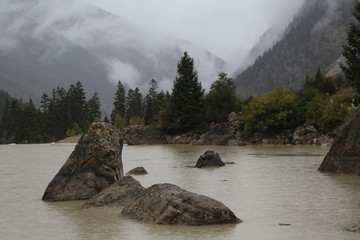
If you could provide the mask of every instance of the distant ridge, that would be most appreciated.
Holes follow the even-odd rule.
[[[318,0],[307,0],[304,4],[302,8],[287,29],[282,39],[276,43],[273,47],[257,58],[253,64],[238,75],[234,77],[239,93],[244,96],[262,95],[277,86],[297,90],[301,88],[307,75],[313,76],[319,66],[323,73],[334,67],[335,62],[341,57],[342,47],[346,40],[346,30],[351,19],[352,0],[336,0],[332,1]]]

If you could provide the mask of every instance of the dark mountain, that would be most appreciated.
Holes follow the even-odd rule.
[[[293,21],[288,27],[281,40],[277,42],[274,46],[256,59],[254,63],[240,74],[235,77],[235,81],[239,88],[239,93],[244,96],[258,95],[262,95],[277,86],[283,87],[296,90],[301,88],[307,75],[313,76],[319,66],[324,73],[332,69],[341,56],[342,46],[346,40],[346,30],[351,18],[352,0],[307,0],[302,8]]]
[[[46,1],[38,0],[5,0],[0,2],[0,87],[14,97],[27,99],[32,98],[38,105],[41,94],[46,93],[50,94],[53,88],[59,86],[67,89],[69,85],[80,81],[89,95],[96,91],[99,95],[102,103],[102,108],[109,113],[112,108],[112,104],[117,81],[121,80],[127,88],[139,87],[144,91],[148,91],[148,82],[153,78],[157,80],[160,87],[166,90],[170,89],[175,76],[177,63],[184,51],[188,51],[191,56],[199,63],[198,70],[203,73],[204,79],[211,79],[207,75],[216,76],[224,62],[208,52],[189,43],[164,36],[157,35],[139,27],[121,18],[97,8],[68,0],[61,1],[51,0]]]

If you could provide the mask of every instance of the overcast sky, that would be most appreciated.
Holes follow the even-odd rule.
[[[234,56],[249,50],[266,30],[273,25],[284,27],[286,26],[301,6],[304,0],[82,0],[100,7],[147,28],[161,33],[165,33],[177,38],[190,41],[207,49],[226,60],[231,61]]]

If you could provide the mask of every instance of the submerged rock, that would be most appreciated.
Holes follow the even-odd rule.
[[[358,111],[354,117],[345,125],[341,131],[336,137],[329,151],[325,157],[321,165],[318,170],[323,172],[327,172],[356,174],[360,174],[360,111]]]
[[[133,169],[128,172],[127,174],[132,175],[144,175],[149,173],[144,169],[146,168],[141,167],[137,167]]]
[[[202,155],[200,156],[195,166],[195,167],[200,168],[205,167],[224,166],[225,166],[225,163],[222,161],[220,156],[218,152],[212,151],[207,151]]]
[[[102,207],[122,207],[135,199],[145,188],[136,180],[130,176],[125,176],[117,181],[113,184],[94,196],[85,203],[81,208]]]
[[[122,211],[122,215],[130,218],[139,220],[150,223],[163,224],[168,224],[172,225],[176,224],[181,225],[206,225],[215,224],[238,223],[242,221],[236,217],[232,211],[223,204],[211,198],[193,193],[185,190],[175,185],[169,184],[156,184],[143,191],[135,200],[128,203]]]
[[[343,228],[346,229],[344,230],[351,232],[355,232],[360,233],[360,222],[357,224],[355,224],[351,226]]]
[[[41,200],[48,201],[80,200],[90,198],[112,184],[123,176],[123,169],[121,156],[123,143],[123,138],[120,130],[107,123],[93,123],[88,130],[80,139],[74,150],[68,159],[47,187]]]

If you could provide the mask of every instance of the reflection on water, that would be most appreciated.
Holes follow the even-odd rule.
[[[199,147],[184,145],[136,146],[125,146],[123,152],[124,173],[135,167],[143,166],[150,174],[136,177],[146,188],[156,183],[169,182],[194,192],[212,197],[224,203],[244,222],[240,224],[196,227],[180,226],[161,226],[142,223],[121,217],[118,209],[79,209],[83,201],[50,203],[42,202],[41,197],[47,185],[68,157],[75,145],[56,145],[30,145],[0,146],[0,230],[0,239],[180,239],[297,239],[347,239],[352,240],[359,239],[359,235],[343,231],[344,226],[360,220],[360,178],[355,176],[324,174],[316,171],[328,149],[323,147],[295,146]],[[193,168],[197,160],[207,150],[215,150],[219,152],[223,160],[236,163],[221,168],[201,169]],[[289,226],[280,226],[279,223],[292,224]]]

